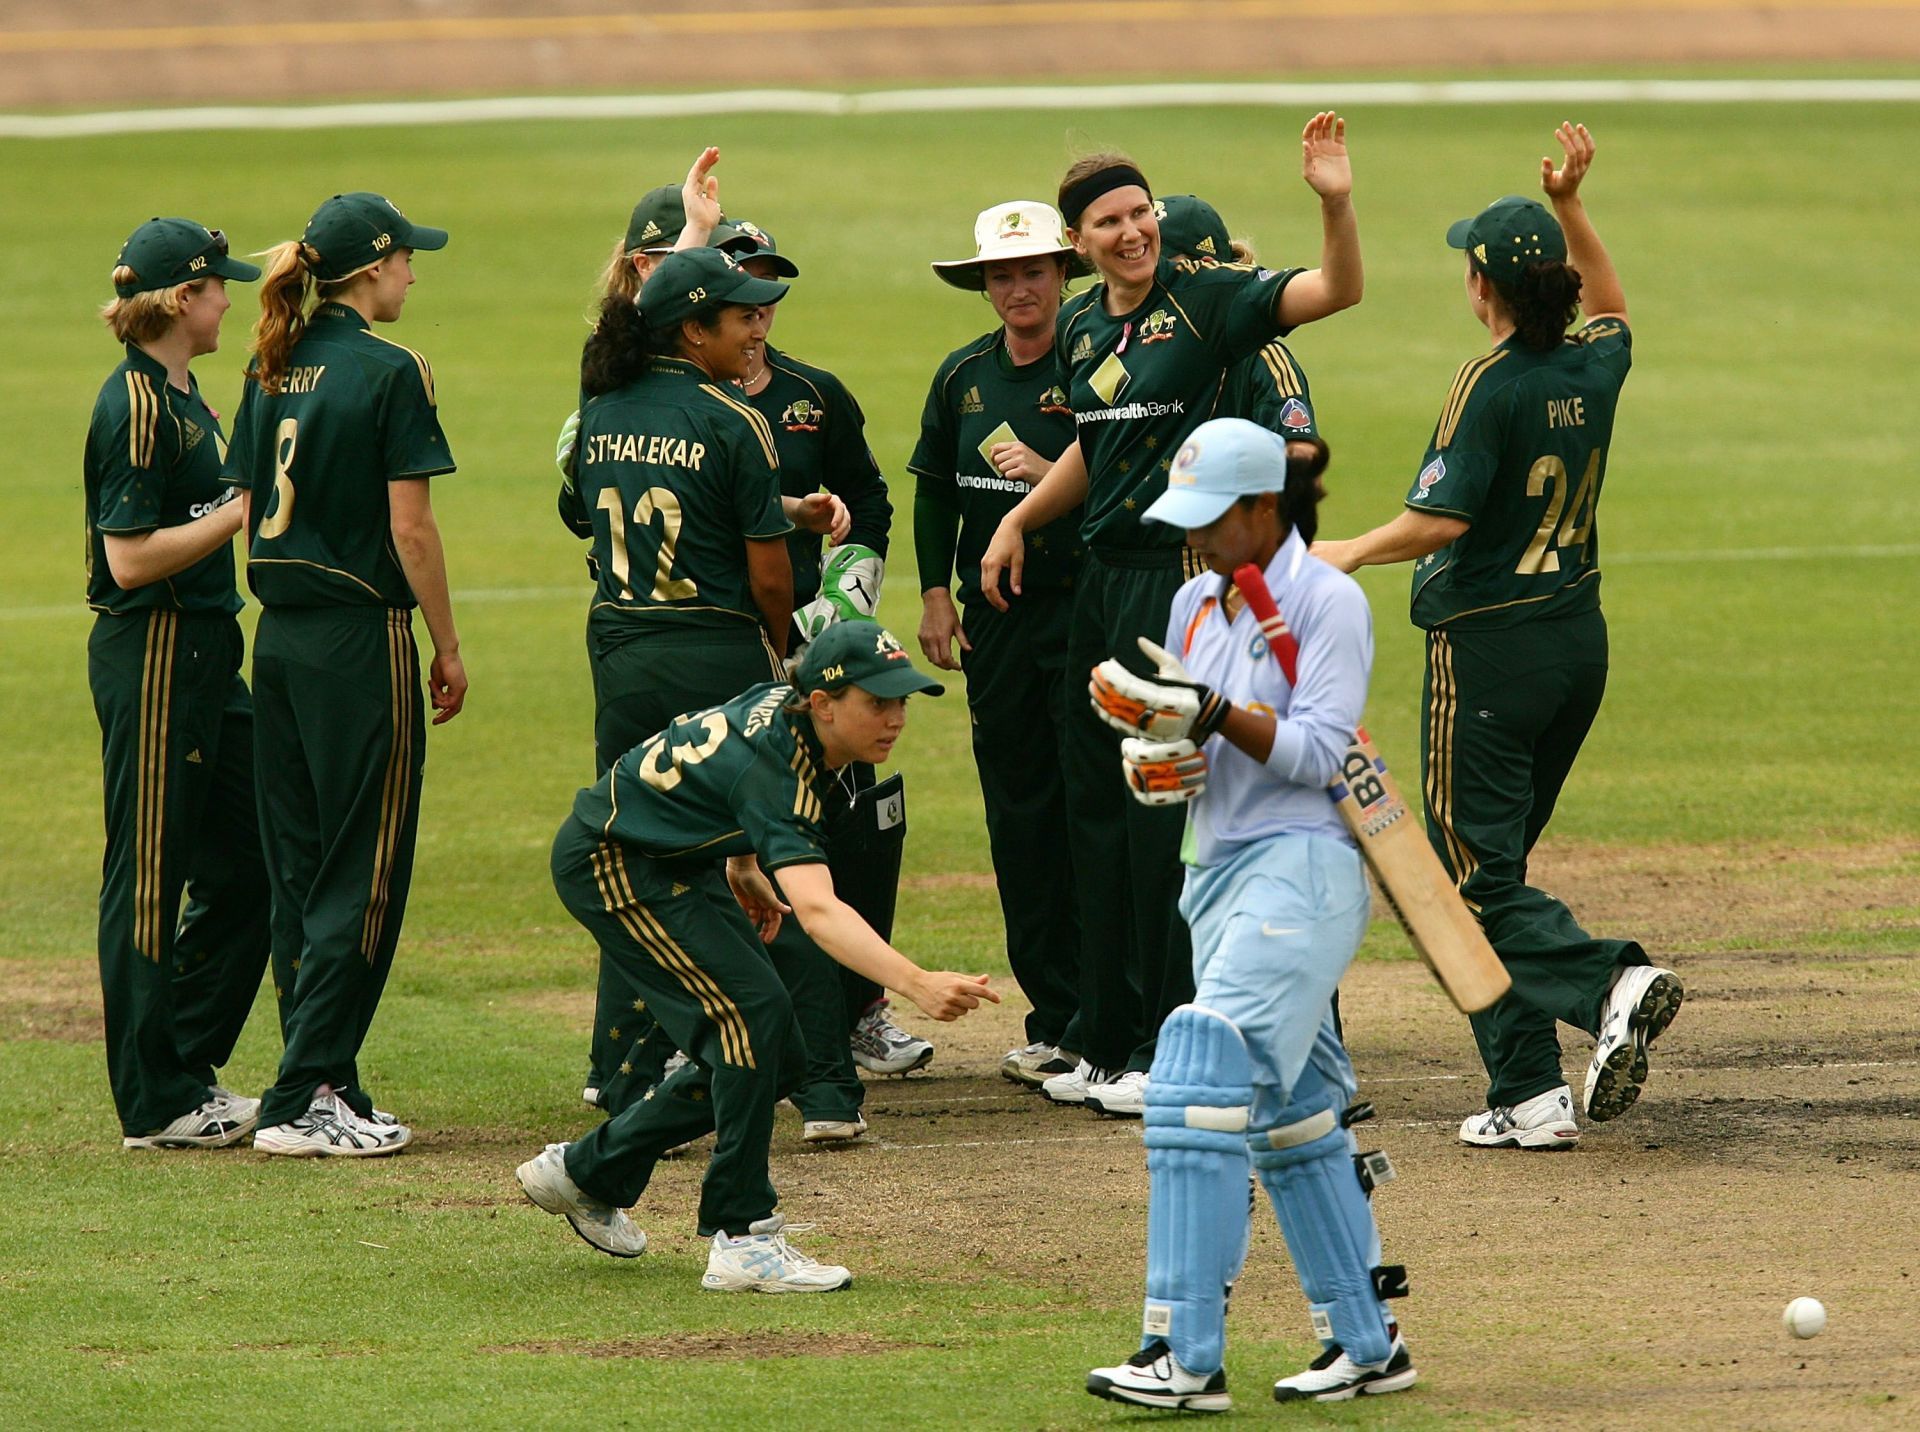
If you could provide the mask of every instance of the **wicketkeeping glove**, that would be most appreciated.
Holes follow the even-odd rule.
[[[1203,683],[1195,681],[1177,658],[1146,638],[1138,638],[1139,649],[1157,666],[1157,677],[1139,677],[1112,657],[1093,668],[1088,693],[1097,716],[1121,732],[1163,742],[1187,739],[1201,745],[1221,726],[1232,704]]]
[[[830,625],[850,617],[871,617],[877,609],[884,577],[885,560],[870,547],[849,543],[830,548],[823,558],[821,589],[817,598],[794,613],[794,621],[803,640],[811,640]]]
[[[564,422],[558,436],[555,457],[556,465],[562,476],[571,482],[574,476],[574,458],[580,424],[580,412],[575,409]]]
[[[1121,743],[1123,772],[1128,788],[1138,802],[1151,806],[1173,805],[1190,801],[1205,788],[1208,770],[1208,758],[1191,740],[1153,742],[1131,737]]]

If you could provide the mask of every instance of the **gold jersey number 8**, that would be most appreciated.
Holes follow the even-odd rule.
[[[263,514],[256,533],[256,540],[274,539],[284,534],[291,523],[295,501],[295,489],[290,474],[290,468],[297,445],[297,419],[289,417],[282,420],[277,428],[275,442],[275,470],[271,508]]]

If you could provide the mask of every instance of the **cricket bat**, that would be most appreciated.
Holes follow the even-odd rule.
[[[1329,795],[1415,950],[1462,1013],[1472,1013],[1491,1006],[1510,988],[1511,980],[1408,808],[1390,771],[1363,726],[1356,731],[1337,774],[1329,784]],[[1258,566],[1248,563],[1232,575],[1290,683],[1297,681],[1298,645],[1281,615]]]

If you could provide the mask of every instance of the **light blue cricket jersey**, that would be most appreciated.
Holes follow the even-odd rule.
[[[1173,601],[1165,647],[1181,658],[1191,674],[1239,706],[1277,716],[1276,736],[1267,762],[1258,762],[1216,734],[1205,745],[1210,770],[1205,790],[1190,804],[1183,858],[1201,867],[1224,863],[1248,844],[1280,834],[1317,833],[1353,844],[1326,791],[1362,718],[1372,659],[1371,612],[1363,592],[1352,578],[1309,554],[1298,534],[1290,532],[1265,570],[1266,582],[1299,646],[1297,689],[1288,682],[1251,612],[1243,608],[1230,580],[1208,572],[1183,584]],[[1225,594],[1233,592],[1231,621]]]

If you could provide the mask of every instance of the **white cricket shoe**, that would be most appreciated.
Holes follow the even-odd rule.
[[[1069,1105],[1085,1105],[1090,1087],[1095,1085],[1108,1083],[1118,1076],[1113,1072],[1097,1068],[1082,1058],[1070,1072],[1046,1078],[1040,1086],[1040,1093],[1051,1102]]]
[[[290,1122],[256,1129],[252,1147],[271,1155],[299,1157],[378,1157],[397,1153],[411,1143],[411,1130],[400,1124],[380,1125],[361,1119],[331,1091],[317,1095],[305,1112]]]
[[[1144,1098],[1149,1080],[1146,1071],[1124,1071],[1106,1082],[1091,1084],[1087,1090],[1084,1102],[1090,1108],[1101,1114],[1111,1117],[1140,1118],[1144,1112]]]
[[[1684,986],[1674,971],[1652,966],[1623,966],[1616,971],[1603,1004],[1596,1046],[1587,1074],[1583,1105],[1588,1118],[1597,1123],[1623,1114],[1638,1098],[1648,1073],[1647,1046],[1670,1025],[1684,998]]]
[[[886,1075],[903,1075],[924,1067],[932,1060],[935,1050],[931,1041],[913,1035],[889,1021],[885,1012],[889,1001],[881,998],[868,1007],[851,1033],[850,1042],[856,1065],[871,1072]]]
[[[1310,1399],[1321,1402],[1347,1401],[1361,1395],[1377,1395],[1400,1391],[1415,1385],[1417,1373],[1407,1349],[1395,1327],[1389,1358],[1378,1364],[1355,1363],[1338,1344],[1328,1348],[1303,1372],[1274,1383],[1274,1398],[1281,1402]]]
[[[857,1139],[866,1132],[868,1126],[863,1116],[856,1113],[852,1120],[806,1120],[803,1125],[802,1137],[804,1141],[812,1143],[850,1141]]]
[[[1048,1078],[1073,1071],[1076,1061],[1063,1054],[1056,1046],[1037,1041],[1009,1051],[1004,1057],[1000,1066],[1002,1076],[1027,1088],[1037,1088]]]
[[[578,1236],[595,1248],[618,1258],[634,1258],[644,1252],[648,1239],[624,1210],[602,1202],[578,1187],[568,1175],[563,1161],[567,1143],[548,1144],[541,1154],[517,1167],[515,1176],[528,1199],[543,1211],[564,1216]]]
[[[1462,1142],[1480,1147],[1537,1150],[1570,1149],[1577,1144],[1581,1132],[1572,1112],[1570,1087],[1562,1085],[1515,1105],[1495,1107],[1467,1117],[1461,1124],[1458,1137]]]
[[[1087,1392],[1105,1399],[1160,1409],[1205,1412],[1230,1411],[1232,1403],[1226,1388],[1224,1369],[1205,1375],[1184,1369],[1165,1341],[1158,1338],[1118,1366],[1092,1369],[1087,1375]]]
[[[209,1090],[209,1097],[197,1108],[144,1135],[123,1137],[123,1149],[215,1148],[229,1146],[241,1140],[256,1127],[259,1101],[238,1096],[217,1087]]]
[[[736,1239],[723,1231],[714,1235],[701,1288],[710,1291],[750,1291],[776,1294],[830,1292],[851,1287],[852,1275],[845,1267],[825,1265],[789,1246],[785,1235],[811,1230],[812,1224],[788,1224],[783,1215],[777,1213],[751,1224],[748,1235]]]

